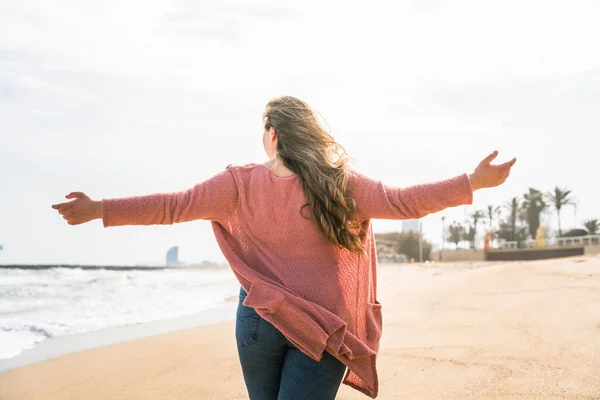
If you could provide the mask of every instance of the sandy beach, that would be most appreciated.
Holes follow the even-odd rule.
[[[384,327],[378,364],[380,383],[379,399],[600,399],[600,257],[578,257],[531,262],[431,264],[427,265],[386,265],[379,268],[379,299],[383,306]],[[233,321],[228,321],[95,348],[10,370],[0,374],[0,400],[127,399],[247,399],[236,352]],[[337,398],[346,400],[369,398],[343,385]]]

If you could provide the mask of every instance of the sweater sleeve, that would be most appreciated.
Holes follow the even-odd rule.
[[[232,213],[237,203],[238,191],[231,170],[227,169],[185,191],[170,193],[161,193],[129,197],[102,199],[101,216],[104,227],[130,225],[164,225],[201,219],[216,221],[226,220]]]
[[[442,181],[411,186],[404,188],[390,186],[355,172],[351,180],[351,194],[356,203],[357,216],[362,219],[418,219],[432,213],[438,212],[444,209],[461,205],[472,204],[473,192],[469,176],[464,174]]]

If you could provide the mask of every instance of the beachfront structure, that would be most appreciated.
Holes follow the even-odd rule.
[[[176,266],[179,264],[178,255],[178,246],[174,246],[167,251],[166,258],[166,265],[169,266]]]
[[[445,261],[449,262],[466,261],[518,261],[589,255],[600,255],[600,235],[586,235],[582,236],[572,237],[547,238],[542,242],[532,239],[523,240],[520,244],[518,242],[500,241],[497,248],[479,249],[475,249],[467,250],[463,249],[453,250],[445,250],[441,252],[432,254],[435,261]]]
[[[575,237],[560,237],[542,241],[542,242],[532,239],[525,240],[520,242],[500,242],[498,249],[490,249],[485,252],[485,260],[494,261],[504,261],[527,260],[552,258],[600,254],[600,235],[586,235]]]

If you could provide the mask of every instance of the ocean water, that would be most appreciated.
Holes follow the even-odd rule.
[[[217,270],[186,269],[120,270],[65,268],[58,267],[46,269],[26,269],[0,268],[0,359],[9,359],[45,340],[50,338],[103,330],[108,328],[138,324],[194,314],[207,309],[220,306],[230,297],[238,294],[239,284],[229,269]]]

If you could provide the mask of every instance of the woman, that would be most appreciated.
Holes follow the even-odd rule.
[[[240,361],[246,386],[251,399],[333,399],[342,382],[375,399],[378,391],[376,364],[382,325],[381,304],[377,301],[376,256],[371,219],[417,219],[446,208],[471,203],[473,190],[500,185],[505,181],[516,160],[498,165],[490,165],[497,152],[486,157],[470,175],[465,174],[443,181],[403,189],[389,186],[351,170],[348,166],[349,157],[319,123],[315,113],[305,102],[285,95],[270,101],[263,116],[264,124],[263,144],[269,160],[263,164],[230,165],[220,173],[186,191],[94,201],[83,193],[72,193],[65,197],[73,201],[53,205],[72,226],[100,218],[105,226],[171,224],[200,219],[210,220],[218,243],[241,286],[235,333]]]

